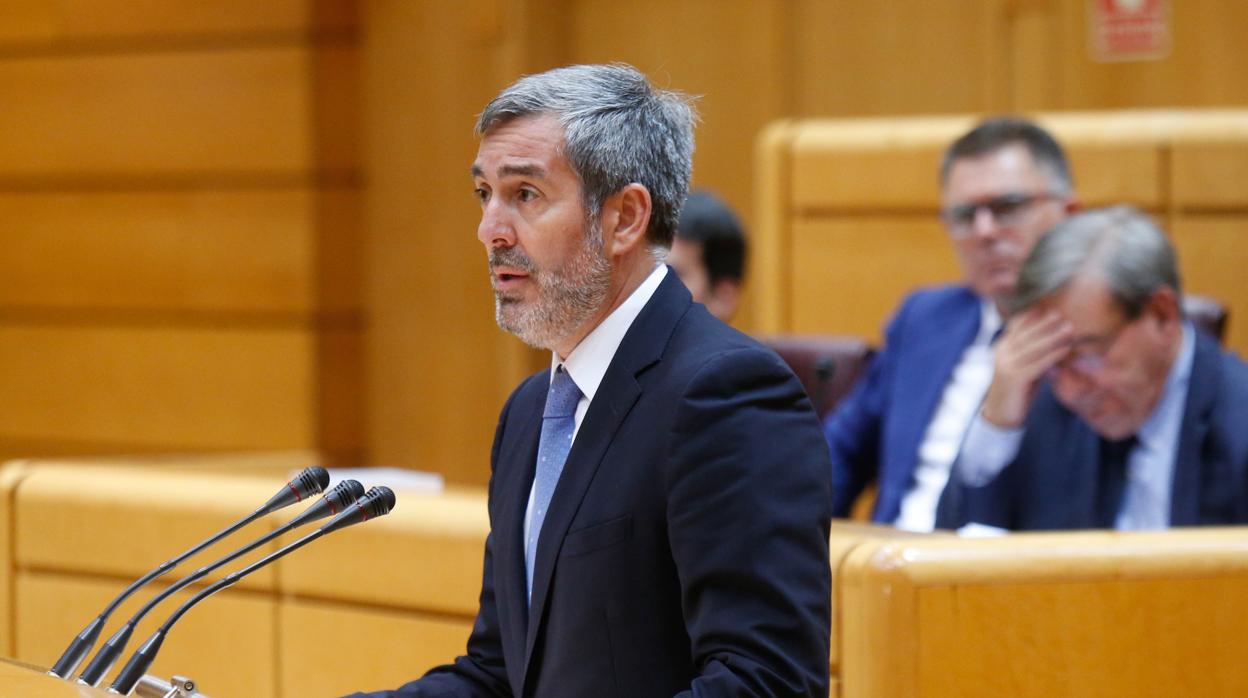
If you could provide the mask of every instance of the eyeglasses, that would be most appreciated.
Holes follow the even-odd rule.
[[[1098,337],[1087,337],[1075,341],[1076,347],[1056,365],[1059,370],[1077,373],[1086,377],[1090,377],[1101,371],[1106,366],[1106,357],[1113,349],[1124,332],[1135,320],[1128,319],[1109,334]],[[1078,345],[1100,345],[1095,349],[1079,349]]]
[[[986,211],[998,227],[1010,227],[1022,222],[1031,211],[1032,205],[1038,202],[1059,199],[1061,195],[1051,192],[1035,194],[1011,193],[983,201],[952,206],[942,211],[941,217],[951,237],[958,238],[965,237],[971,233],[980,210]]]

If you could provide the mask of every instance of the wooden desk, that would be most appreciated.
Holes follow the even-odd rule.
[[[1164,532],[1124,533],[1097,531],[1015,534],[1004,538],[983,540],[933,537],[869,540],[855,547],[840,565],[841,640],[843,649],[840,698],[928,698],[1088,696],[1103,697],[1248,696],[1248,669],[1242,659],[1242,638],[1248,635],[1248,527],[1178,529]]]
[[[93,698],[108,696],[105,690],[80,685],[55,678],[46,674],[46,669],[5,658],[0,658],[0,695],[9,696],[20,696],[24,698]]]

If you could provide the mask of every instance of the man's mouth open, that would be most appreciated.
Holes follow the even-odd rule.
[[[505,268],[496,268],[492,274],[494,289],[502,291],[517,288],[530,278],[528,274],[520,270]]]

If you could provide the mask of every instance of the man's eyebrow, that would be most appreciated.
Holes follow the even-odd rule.
[[[526,164],[508,165],[504,165],[499,168],[497,173],[499,177],[514,176],[519,176],[540,177],[545,176],[546,171],[541,165],[527,163]],[[483,177],[485,174],[484,170],[477,164],[473,164],[471,168],[471,175],[474,177]]]

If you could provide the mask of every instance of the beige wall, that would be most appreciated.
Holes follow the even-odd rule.
[[[1248,104],[1248,49],[1240,37],[1248,12],[1239,0],[1173,0],[1173,51],[1160,62],[1097,64],[1087,58],[1084,0],[993,0],[932,3],[907,0],[488,0],[471,4],[422,0],[297,0],[181,2],[158,0],[17,0],[0,4],[0,328],[0,454],[315,446],[342,457],[442,471],[455,481],[483,483],[495,416],[510,387],[543,359],[495,330],[466,172],[475,150],[471,119],[491,95],[520,74],[571,62],[621,60],[634,63],[660,84],[703,95],[694,185],[717,190],[754,222],[754,146],[761,127],[777,118]],[[740,325],[758,327],[757,309],[747,306]]]

